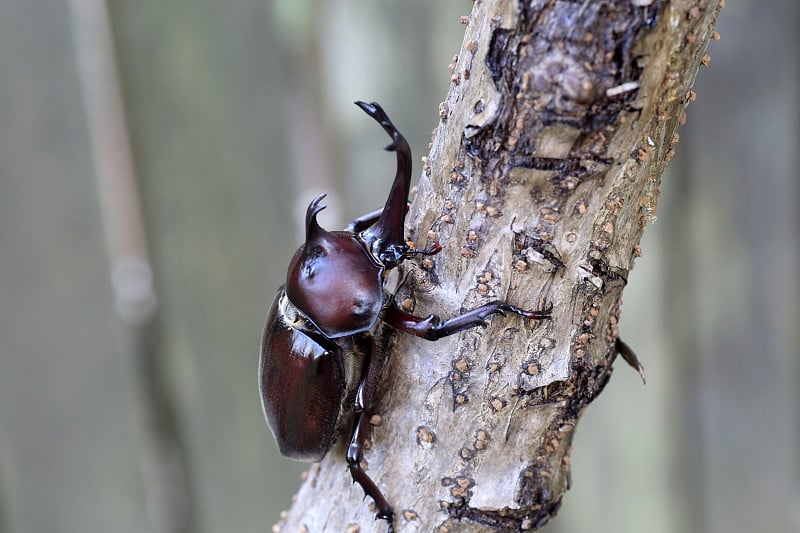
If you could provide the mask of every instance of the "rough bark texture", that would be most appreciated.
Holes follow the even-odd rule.
[[[513,0],[477,0],[469,17],[464,43],[452,67],[453,81],[409,218],[409,234],[419,249],[436,239],[445,247],[439,256],[406,265],[394,283],[404,280],[397,299],[419,316],[435,313],[445,318],[497,298],[531,310],[553,303],[553,319],[533,324],[517,317],[495,317],[485,329],[473,330],[433,343],[381,329],[376,335],[387,356],[381,397],[375,410],[383,419],[372,431],[372,446],[366,453],[367,470],[395,508],[398,531],[513,531],[534,529],[546,523],[558,509],[570,482],[571,442],[578,418],[609,380],[623,290],[647,222],[654,216],[661,174],[672,154],[685,108],[694,98],[691,89],[720,7],[721,1],[657,0],[652,2],[535,0],[521,5]],[[285,531],[385,531],[385,522],[375,520],[359,486],[351,485],[341,444],[334,447],[322,463],[312,467],[294,505],[275,528]]]

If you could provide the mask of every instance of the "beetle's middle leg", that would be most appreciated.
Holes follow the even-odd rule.
[[[383,212],[383,207],[372,212],[363,215],[353,220],[346,226],[344,231],[347,231],[353,233],[359,233],[365,230],[374,224],[380,217]]]
[[[550,318],[552,311],[552,304],[545,309],[534,311],[529,311],[518,308],[502,301],[493,301],[453,318],[442,321],[437,315],[430,315],[424,318],[412,315],[401,310],[393,303],[385,307],[380,317],[388,324],[394,328],[429,340],[435,340],[478,326],[485,326],[487,319],[497,315],[504,315],[508,311],[530,319],[541,319]]]
[[[367,495],[374,500],[377,511],[377,518],[386,520],[389,527],[389,533],[394,533],[393,522],[394,512],[378,487],[361,466],[363,455],[364,443],[368,435],[370,410],[379,384],[384,359],[383,354],[374,349],[374,344],[370,338],[369,347],[369,352],[366,357],[365,366],[356,394],[354,405],[356,416],[352,435],[346,457],[349,469],[354,482],[358,483]]]

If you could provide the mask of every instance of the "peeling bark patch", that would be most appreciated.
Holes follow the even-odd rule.
[[[514,56],[505,52],[509,46],[509,42],[515,36],[515,32],[510,29],[497,28],[494,32],[491,38],[488,52],[486,58],[486,64],[494,82],[498,85],[508,69],[508,59]]]
[[[483,178],[502,183],[507,180],[511,168],[520,167],[555,171],[563,193],[572,190],[582,181],[605,172],[610,161],[603,157],[607,149],[607,129],[613,130],[618,127],[620,113],[630,109],[638,94],[638,81],[643,70],[637,58],[630,59],[630,52],[644,30],[652,26],[661,10],[661,1],[655,1],[645,10],[628,2],[597,1],[579,2],[535,0],[520,4],[520,24],[514,29],[496,28],[493,32],[486,57],[486,65],[500,94],[508,96],[500,102],[495,120],[464,140],[468,155],[481,162]],[[625,91],[613,90],[625,86]]]

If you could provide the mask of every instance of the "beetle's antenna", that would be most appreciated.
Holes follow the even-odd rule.
[[[412,249],[408,250],[403,254],[409,258],[415,255],[425,255],[429,256],[438,254],[442,249],[442,245],[438,242],[434,242],[427,248],[422,250]]]

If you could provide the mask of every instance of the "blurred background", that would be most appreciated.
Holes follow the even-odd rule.
[[[264,315],[300,237],[300,213],[320,189],[332,193],[321,223],[332,228],[381,204],[393,170],[382,137],[351,101],[374,99],[384,104],[419,156],[424,155],[450,80],[447,65],[460,46],[464,28],[457,22],[472,6],[467,0],[229,0],[109,1],[107,17],[94,0],[1,0],[0,5],[0,533],[268,532],[300,483],[302,465],[280,458],[262,417],[256,386],[256,359]],[[676,156],[663,182],[657,222],[645,233],[641,257],[626,289],[621,331],[647,367],[648,386],[621,364],[607,389],[585,414],[576,437],[572,488],[547,532],[699,532],[800,531],[799,281],[798,193],[800,5],[788,2],[729,1],[716,27],[723,38],[710,46],[711,67],[701,69]]]

